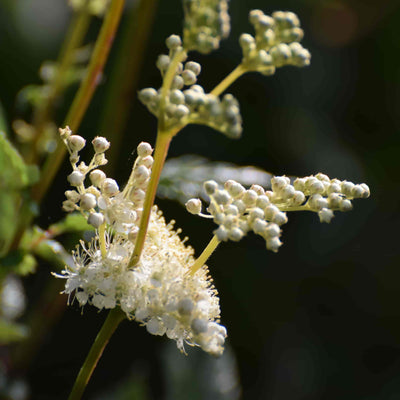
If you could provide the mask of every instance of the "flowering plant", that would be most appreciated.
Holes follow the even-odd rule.
[[[230,26],[227,0],[184,0],[184,25],[182,37],[174,34],[165,39],[168,53],[159,56],[156,63],[162,78],[161,88],[156,89],[151,87],[140,90],[138,96],[143,105],[157,118],[157,134],[154,151],[150,143],[140,142],[136,148],[137,156],[128,180],[123,188],[100,168],[108,164],[107,153],[111,144],[106,137],[98,136],[92,140],[94,155],[88,164],[80,160],[87,141],[76,132],[92,94],[108,52],[110,39],[118,26],[123,4],[121,0],[81,2],[76,0],[69,2],[83,20],[90,14],[105,15],[103,28],[93,52],[89,67],[63,127],[59,129],[60,141],[55,137],[49,114],[50,103],[72,79],[61,79],[64,70],[71,72],[71,54],[48,77],[50,87],[39,89],[41,101],[37,107],[36,126],[20,121],[14,125],[18,134],[32,146],[26,158],[35,162],[49,152],[38,181],[30,178],[33,174],[24,170],[26,177],[24,185],[31,186],[33,199],[38,202],[43,198],[66,151],[72,168],[67,180],[73,188],[65,191],[64,211],[80,216],[94,232],[89,241],[80,240],[70,259],[58,246],[55,253],[62,256],[64,267],[52,275],[65,281],[63,292],[67,294],[69,305],[76,300],[81,307],[89,305],[110,311],[76,380],[69,399],[80,398],[108,340],[123,319],[135,320],[151,334],[172,338],[181,352],[185,353],[185,345],[196,346],[216,357],[223,353],[227,330],[221,323],[221,313],[218,294],[206,263],[221,242],[232,241],[237,242],[252,232],[264,239],[268,250],[277,252],[281,246],[282,226],[288,222],[287,213],[294,211],[314,211],[322,223],[330,223],[336,211],[351,211],[353,199],[370,197],[369,186],[331,178],[322,173],[300,178],[273,175],[267,188],[256,182],[247,185],[233,179],[205,179],[202,192],[185,202],[187,211],[200,217],[212,219],[217,226],[209,243],[198,257],[174,227],[174,220],[168,223],[154,202],[171,140],[188,124],[206,125],[233,139],[239,139],[243,131],[239,100],[225,92],[231,84],[247,72],[258,72],[267,76],[274,75],[279,68],[286,66],[306,67],[310,64],[311,54],[300,44],[303,34],[298,17],[294,13],[280,11],[267,15],[261,10],[250,10],[249,19],[255,34],[242,34],[238,40],[243,53],[240,64],[208,93],[197,81],[203,66],[188,58],[192,51],[207,54],[219,48],[221,40],[229,36]],[[46,233],[30,231],[25,223],[19,226],[11,243],[16,248],[29,246],[62,228],[54,227]],[[16,161],[19,155],[12,153]]]

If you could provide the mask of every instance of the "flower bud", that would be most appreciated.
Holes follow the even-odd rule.
[[[154,161],[153,157],[150,155],[145,157],[140,160],[140,165],[142,165],[149,169],[151,169],[152,165],[153,165]]]
[[[333,211],[327,208],[322,208],[318,213],[319,218],[321,223],[330,223],[334,215]]]
[[[146,105],[156,99],[157,95],[157,91],[153,88],[147,88],[140,90],[138,94],[139,99],[142,103]]]
[[[231,198],[231,197],[227,191],[223,190],[220,190],[215,193],[214,197],[217,203],[220,204],[224,205],[228,203]]]
[[[246,190],[243,195],[242,199],[246,206],[250,207],[254,206],[256,201],[258,197],[257,193],[253,190]]]
[[[80,207],[84,210],[89,210],[93,208],[97,205],[97,201],[95,196],[94,195],[89,193],[86,193],[81,196],[80,205]]]
[[[340,204],[339,209],[340,207],[340,211],[347,212],[347,211],[351,211],[353,207],[351,201],[347,199],[344,199]]]
[[[70,186],[78,186],[82,184],[85,178],[85,175],[78,171],[73,171],[67,178],[68,182],[72,185]]]
[[[159,55],[156,62],[156,66],[161,72],[165,72],[168,68],[170,63],[170,58],[168,55],[162,54],[160,55]]]
[[[213,181],[214,180],[210,180],[205,182],[204,182],[203,186],[205,191],[208,196],[209,194],[209,196],[214,194],[218,187],[218,186],[217,182]]]
[[[219,226],[219,228],[218,229],[214,231],[214,233],[219,241],[227,241],[228,239],[228,232],[224,226]]]
[[[191,61],[190,61],[185,64],[185,69],[191,71],[197,76],[200,74],[201,70],[201,66],[199,63]]]
[[[146,142],[141,142],[137,147],[138,156],[140,157],[144,157],[148,156],[152,154],[153,150],[150,144]]]
[[[80,194],[74,190],[68,190],[64,192],[66,193],[65,194],[66,198],[74,203],[77,203],[80,199]]]
[[[139,165],[135,170],[134,174],[137,182],[140,184],[143,183],[149,178],[150,174],[149,170],[143,165]]]
[[[90,174],[89,177],[93,185],[100,188],[103,182],[106,178],[106,174],[102,171],[98,169],[94,169]]]
[[[175,89],[176,90],[172,90],[170,94],[170,102],[177,105],[182,104],[185,102],[185,96],[181,90]]]
[[[197,198],[198,199],[191,199],[185,204],[187,211],[191,213],[192,214],[197,215],[201,212],[202,204],[201,200]]]
[[[93,139],[92,144],[96,153],[102,153],[109,149],[110,145],[110,141],[109,143],[106,138],[102,137],[97,137]]]
[[[104,218],[103,214],[99,213],[90,213],[88,219],[88,223],[93,226],[93,227],[98,228],[104,223]]]
[[[102,191],[105,195],[110,196],[112,196],[119,192],[119,188],[117,183],[114,179],[108,178],[106,178],[103,183],[102,186]]]
[[[282,243],[278,237],[272,237],[274,238],[267,239],[266,244],[267,249],[273,251],[273,252],[277,252],[282,244]]]
[[[78,135],[70,135],[68,139],[68,143],[70,147],[71,150],[74,151],[78,152],[83,149],[86,143],[86,140],[82,137]]]
[[[207,321],[204,319],[194,318],[191,324],[191,328],[196,335],[207,332],[208,328],[208,321]]]
[[[241,240],[244,235],[243,231],[239,228],[238,227],[234,227],[228,231],[228,235],[229,239],[236,242]]]
[[[62,202],[62,207],[64,211],[69,212],[75,211],[75,202],[74,202],[70,200],[66,200]]]
[[[174,117],[180,119],[188,115],[189,113],[189,109],[185,105],[181,104],[177,106],[174,112]]]
[[[181,46],[182,45],[182,41],[179,35],[170,35],[166,40],[166,46],[171,50],[175,49]]]
[[[189,70],[184,70],[181,75],[183,79],[185,85],[189,86],[195,84],[197,80],[196,74],[193,71]]]

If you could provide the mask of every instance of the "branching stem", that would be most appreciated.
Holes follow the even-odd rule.
[[[165,110],[167,99],[171,86],[174,77],[179,63],[185,59],[187,55],[184,49],[178,51],[172,59],[164,77],[161,93],[157,136],[154,157],[154,161],[149,184],[146,190],[146,196],[144,202],[142,215],[140,220],[138,236],[137,236],[134,250],[129,263],[129,268],[134,268],[137,264],[140,258],[144,245],[151,213],[155,198],[158,184],[168,151],[169,146],[172,139],[182,127],[173,128],[168,130],[166,126],[165,115]]]
[[[194,264],[190,267],[190,274],[193,275],[206,263],[208,259],[218,246],[220,242],[216,236],[215,234],[213,237],[202,253],[197,259]]]
[[[221,94],[236,80],[247,71],[245,67],[241,64],[239,64],[236,68],[221,81],[210,93],[211,94],[217,96]]]

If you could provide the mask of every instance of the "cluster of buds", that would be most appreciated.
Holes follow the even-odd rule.
[[[143,142],[137,147],[138,157],[135,162],[129,182],[121,193],[118,184],[114,179],[108,178],[104,172],[97,168],[106,164],[105,152],[111,144],[103,137],[96,137],[92,142],[95,153],[89,165],[79,161],[79,153],[85,146],[86,142],[80,135],[73,135],[70,129],[67,127],[60,130],[60,134],[70,154],[70,160],[73,171],[68,177],[68,182],[76,189],[65,191],[66,199],[63,203],[63,209],[68,212],[79,210],[93,227],[98,228],[105,222],[112,227],[116,232],[128,234],[129,238],[134,242],[137,232],[137,224],[140,219],[146,190],[149,180],[153,159],[151,155],[153,150],[148,143]],[[92,185],[85,187],[85,181],[88,176]]]
[[[292,65],[300,67],[309,65],[311,56],[308,50],[302,47],[299,42],[303,36],[303,31],[300,27],[300,22],[295,13],[278,11],[273,13],[272,16],[265,15],[261,10],[252,10],[249,15],[250,22],[254,27],[256,32],[255,37],[249,34],[242,34],[240,37],[240,43],[243,53],[243,59],[242,64],[249,70],[260,72],[265,75],[271,75],[275,73],[275,68],[287,65]]]
[[[105,12],[110,2],[110,0],[68,0],[69,3],[71,7],[75,10],[80,10],[84,8],[86,8],[87,12],[88,12],[93,15],[100,16],[104,15]]]
[[[228,0],[206,0],[202,1],[184,0],[183,3],[185,15],[184,22],[184,39],[185,47],[189,50],[195,50],[201,53],[206,54],[218,48],[220,40],[227,37],[230,32],[230,18],[228,12]]]
[[[219,227],[213,232],[221,242],[229,240],[238,241],[250,231],[263,237],[266,242],[267,249],[277,252],[282,243],[279,238],[281,234],[281,226],[288,221],[286,211],[296,211],[305,210],[317,212],[321,222],[330,222],[333,217],[333,211],[348,211],[352,209],[351,200],[355,198],[365,198],[369,196],[369,187],[364,184],[356,185],[350,182],[331,179],[323,174],[296,179],[292,185],[290,179],[284,176],[271,178],[271,190],[266,190],[258,185],[253,185],[247,190],[239,183],[233,180],[227,180],[222,189],[215,181],[208,181],[204,183],[204,189],[210,200],[210,204],[207,209],[210,215],[201,214],[202,204],[201,199],[191,199],[186,204],[187,210],[193,214],[211,218]]]
[[[230,94],[226,94],[221,101],[217,96],[205,93],[203,88],[197,84],[197,78],[201,71],[201,66],[198,62],[188,61],[186,63],[178,62],[168,93],[164,93],[162,87],[158,90],[151,88],[142,89],[139,93],[139,99],[156,117],[160,118],[162,113],[167,129],[176,126],[182,126],[188,123],[194,123],[207,125],[221,132],[232,139],[240,137],[242,130],[242,121],[238,101]],[[180,36],[172,35],[165,41],[170,51],[169,55],[163,54],[159,56],[156,64],[164,77],[176,52],[182,50]]]

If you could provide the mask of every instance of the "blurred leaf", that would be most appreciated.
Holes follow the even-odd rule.
[[[1,131],[6,132],[7,130],[7,121],[6,119],[4,110],[0,102],[0,133]]]
[[[33,183],[38,175],[37,169],[33,166],[27,166],[19,153],[13,145],[7,138],[4,132],[0,132],[0,189],[5,189],[8,191],[14,189],[19,189]]]
[[[69,232],[79,232],[89,230],[93,230],[93,228],[89,225],[84,217],[79,213],[73,213],[67,215],[64,219],[57,223],[53,224],[49,227],[49,231],[54,235],[58,235]]]
[[[183,204],[189,199],[195,197],[199,197],[207,200],[205,192],[203,190],[203,182],[209,180],[214,180],[222,185],[226,180],[232,179],[240,183],[245,186],[250,186],[257,183],[265,188],[270,187],[270,180],[273,175],[256,167],[250,166],[238,166],[232,163],[220,162],[211,162],[205,158],[193,155],[186,155],[178,158],[170,159],[166,162],[162,173],[157,195],[162,198],[167,198],[172,200],[176,200]]]
[[[0,230],[0,256],[4,255],[7,251],[10,244],[14,236],[16,227],[15,221],[16,221],[18,216],[17,207],[18,206],[20,197],[17,192],[13,191],[8,192],[0,187]]]
[[[37,262],[34,256],[30,254],[27,254],[22,251],[15,251],[10,253],[6,256],[0,259],[0,278],[1,278],[9,273],[14,273],[23,276],[27,275],[34,272],[36,268]]]
[[[43,240],[36,246],[34,250],[35,254],[44,259],[52,264],[56,265],[62,269],[65,265],[73,265],[73,260],[71,254],[67,252],[63,246],[58,241],[54,240]]]
[[[19,341],[25,339],[28,335],[28,331],[26,326],[13,322],[7,320],[3,318],[0,318],[0,345],[4,345],[13,342]]]

